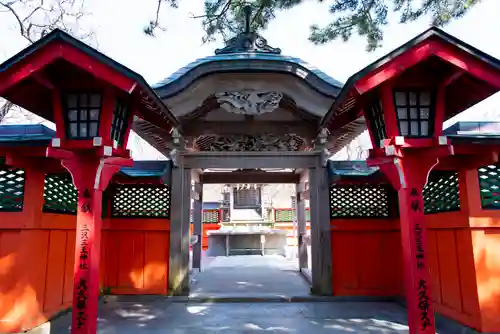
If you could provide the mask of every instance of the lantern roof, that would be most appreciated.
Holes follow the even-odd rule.
[[[93,77],[109,84],[135,97],[139,110],[139,116],[156,123],[160,120],[174,126],[179,125],[177,120],[141,75],[140,75],[59,29],[55,29],[44,37],[24,49],[0,65],[0,96],[4,97],[14,103],[45,118],[51,120],[51,95],[46,93],[52,86],[50,80],[40,75],[41,72],[62,60],[81,73],[87,72]],[[67,65],[62,72],[68,69]]]
[[[366,67],[349,78],[328,112],[321,121],[321,126],[326,127],[333,131],[341,128],[361,118],[361,113],[359,99],[365,94],[375,89],[381,84],[414,67],[433,58],[455,70],[456,80],[450,85],[453,90],[448,91],[455,97],[448,102],[446,119],[459,113],[500,90],[500,61],[496,58],[483,52],[436,27],[432,27]]]

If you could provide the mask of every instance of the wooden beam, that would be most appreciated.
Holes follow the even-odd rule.
[[[318,131],[317,125],[315,124],[302,121],[254,121],[240,122],[207,121],[195,120],[183,124],[183,133],[187,136],[192,136],[196,137],[202,135],[216,134],[218,135],[253,134],[272,133],[276,135],[294,134],[307,139],[313,139]]]
[[[308,168],[314,166],[321,153],[312,151],[307,152],[301,151],[297,152],[283,151],[278,151],[274,152],[182,152],[181,155],[185,168],[236,168],[240,169],[257,168]]]
[[[237,183],[298,183],[299,179],[299,175],[292,172],[276,172],[254,171],[234,171],[232,172],[207,172],[201,175],[200,180],[202,184],[214,184]]]

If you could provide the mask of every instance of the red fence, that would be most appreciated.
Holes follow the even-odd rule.
[[[461,323],[484,332],[500,332],[500,326],[500,252],[500,211],[491,209],[493,204],[500,208],[499,194],[495,190],[500,178],[500,165],[489,175],[490,185],[484,176],[480,178],[477,170],[460,170],[456,175],[456,186],[449,174],[428,183],[428,189],[424,190],[426,221],[429,231],[429,262],[432,280],[432,295],[436,311]],[[363,205],[343,193],[342,197],[332,198],[331,218],[333,290],[335,295],[351,296],[356,295],[369,296],[404,296],[404,290],[399,221],[398,215],[391,206],[397,199],[393,193],[381,198],[378,191],[370,190],[373,196],[363,199]]]
[[[28,169],[20,173],[4,166],[0,166],[0,327],[1,333],[22,331],[38,325],[71,306],[72,297],[75,247],[76,207],[71,206],[74,188],[62,179],[56,180],[36,169]],[[162,202],[140,201],[130,197],[126,207],[130,214],[125,213],[119,203],[110,200],[107,208],[107,214],[103,221],[100,280],[102,291],[119,294],[166,294],[169,251],[169,192]],[[147,190],[139,185],[134,185],[133,192],[142,197],[141,193],[153,191],[149,185]],[[120,212],[121,218],[112,218],[113,212]],[[165,186],[159,185],[159,192],[164,193]],[[116,196],[120,189],[114,189]]]

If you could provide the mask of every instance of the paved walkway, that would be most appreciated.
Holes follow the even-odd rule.
[[[110,303],[103,306],[100,311],[99,327],[98,334],[110,334],[163,333],[173,334],[232,333],[306,333],[315,334],[328,333],[332,334],[363,333],[407,333],[405,310],[397,305],[388,303],[256,303],[250,304],[234,303],[222,303],[216,304],[174,303],[165,301],[150,301],[146,303]],[[50,333],[62,334],[67,333],[70,319],[66,316],[55,323]]]
[[[207,258],[204,262],[206,268],[197,276],[192,286],[192,299],[173,301],[163,297],[146,298],[142,297],[132,297],[132,301],[111,301],[100,306],[98,334],[159,334],[246,333],[312,333],[317,334],[328,333],[332,334],[363,333],[408,333],[406,309],[394,303],[372,302],[266,302],[266,296],[299,296],[308,294],[308,286],[296,271],[295,261],[289,261],[282,257],[266,256],[244,256],[240,257]],[[196,301],[196,296],[229,296],[244,298],[255,296],[265,297],[253,302],[237,303],[221,302],[217,303]],[[71,323],[71,314],[66,314],[52,323],[49,330],[31,332],[39,334],[67,334]],[[456,328],[440,327],[439,333],[444,334],[467,333]]]
[[[296,260],[289,260],[281,256],[270,256],[249,255],[245,256],[237,256],[209,258],[203,261],[204,266],[200,273],[195,276],[191,286],[191,297],[202,296],[268,296],[272,295],[281,296],[307,296],[309,293],[309,286],[303,278],[298,273]]]

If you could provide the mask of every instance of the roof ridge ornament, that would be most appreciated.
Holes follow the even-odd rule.
[[[244,9],[245,13],[245,30],[227,41],[225,47],[214,50],[216,55],[224,54],[245,53],[260,53],[281,54],[281,49],[269,46],[266,39],[255,32],[251,32],[251,6],[247,5]]]

